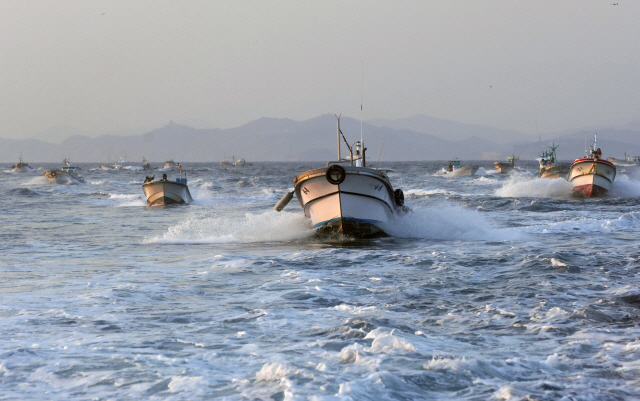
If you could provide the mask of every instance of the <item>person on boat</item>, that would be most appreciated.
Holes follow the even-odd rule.
[[[594,158],[597,158],[595,159],[601,158],[602,153],[600,148],[598,148],[594,153]]]
[[[163,175],[162,181],[167,181],[168,179],[167,180],[167,175],[166,173],[164,174]]]
[[[449,163],[448,171],[453,171],[453,164],[451,163]]]

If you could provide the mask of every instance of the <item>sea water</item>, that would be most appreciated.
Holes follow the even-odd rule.
[[[72,399],[385,400],[443,399],[482,400],[634,400],[640,396],[640,167],[620,167],[609,198],[575,199],[567,181],[535,179],[536,163],[521,163],[529,172],[498,175],[486,161],[476,177],[431,177],[443,165],[431,162],[387,163],[393,187],[403,188],[410,213],[384,227],[390,237],[368,240],[317,236],[295,197],[280,214],[272,207],[292,186],[296,174],[325,165],[320,163],[257,163],[252,166],[222,168],[216,163],[184,163],[194,203],[176,207],[147,207],[141,186],[147,173],[140,171],[104,171],[91,164],[78,164],[87,183],[72,185],[48,184],[41,174],[51,165],[37,165],[34,173],[11,173],[8,165],[0,167],[2,202],[0,240],[0,400]],[[179,173],[168,171],[171,180]]]

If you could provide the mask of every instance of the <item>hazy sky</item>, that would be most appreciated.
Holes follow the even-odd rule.
[[[264,116],[302,120],[330,112],[359,118],[362,63],[364,67],[364,118],[398,118],[418,114],[533,133],[560,130],[600,124],[640,121],[640,1],[617,0],[603,1],[292,1],[0,1],[0,138],[26,138],[53,126],[68,126],[93,133],[122,130],[132,127],[159,127],[171,120],[179,122],[200,121],[201,127],[234,127]]]

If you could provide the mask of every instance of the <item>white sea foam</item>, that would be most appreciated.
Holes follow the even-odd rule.
[[[204,243],[249,243],[256,242],[289,241],[309,237],[315,232],[310,226],[308,219],[300,213],[293,213],[269,211],[261,214],[246,213],[245,216],[192,218],[182,222],[175,226],[169,228],[166,233],[159,237],[151,238],[144,242],[148,243],[195,244]]]
[[[405,339],[404,339],[393,334],[397,331],[393,330],[389,331],[379,328],[368,333],[365,339],[374,339],[368,351],[374,353],[392,353],[398,351],[415,352],[416,350],[415,346]]]
[[[564,179],[555,179],[533,178],[517,174],[519,175],[511,175],[509,179],[499,188],[495,192],[495,196],[506,197],[529,197],[552,198],[567,198],[572,196],[573,192],[573,185]]]
[[[390,222],[384,227],[384,231],[395,237],[410,238],[422,238],[444,240],[489,240],[493,241],[514,240],[523,240],[527,238],[526,234],[522,231],[510,228],[501,228],[488,221],[480,212],[453,205],[433,206],[416,209]]]
[[[609,196],[614,197],[625,197],[631,198],[640,197],[640,180],[631,178],[625,174],[618,174],[615,179],[611,186]]]
[[[419,196],[442,195],[451,195],[455,194],[455,193],[442,189],[425,190],[423,189],[411,189],[404,192],[405,196]]]

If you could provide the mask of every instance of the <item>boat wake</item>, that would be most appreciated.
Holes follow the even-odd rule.
[[[525,197],[548,198],[569,198],[573,196],[573,185],[564,179],[553,179],[535,178],[519,175],[512,175],[503,185],[494,192],[495,195],[501,197]]]
[[[619,174],[616,178],[611,187],[609,194],[610,197],[633,198],[640,197],[640,180],[638,179],[631,178],[627,175],[623,174]]]
[[[491,241],[526,240],[528,236],[520,230],[512,228],[504,228],[493,224],[489,221],[479,212],[459,206],[446,205],[437,207],[433,206],[417,209],[388,223],[384,228],[385,232],[394,237],[442,240]]]
[[[169,228],[163,235],[145,240],[144,243],[176,244],[201,244],[278,242],[299,240],[313,236],[315,233],[306,217],[300,213],[288,212],[275,213],[271,211],[259,214],[247,213],[242,216],[221,217],[217,215],[206,217],[193,217],[174,226]]]

